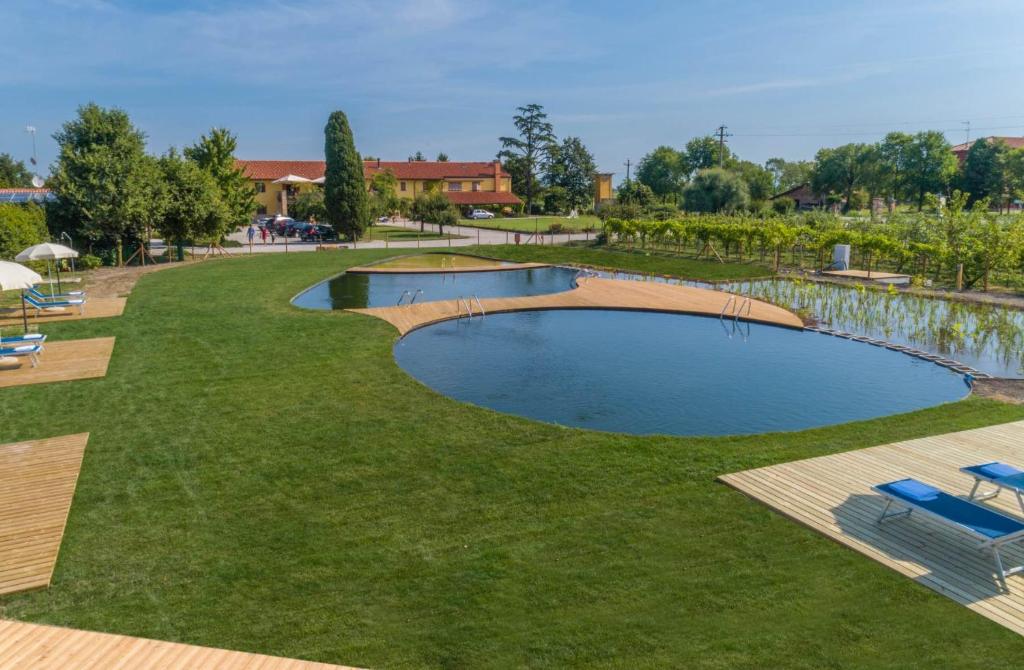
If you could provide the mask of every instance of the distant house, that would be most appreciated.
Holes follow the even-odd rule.
[[[1024,148],[1024,137],[1006,137],[990,136],[976,139],[976,140],[959,144],[952,147],[952,151],[957,157],[960,164],[964,162],[971,147],[977,140],[985,141],[990,143],[1001,140],[1012,149]]]
[[[613,173],[596,173],[594,177],[594,203],[595,209],[599,209],[603,205],[614,201],[615,197],[612,182]]]
[[[788,198],[794,200],[796,211],[823,208],[827,205],[827,200],[825,196],[820,194],[815,194],[812,190],[809,183],[804,183],[775,195],[770,199]]]
[[[499,161],[477,162],[421,161],[385,161],[373,160],[363,162],[363,174],[368,187],[373,176],[379,172],[390,171],[396,179],[395,192],[397,196],[410,199],[428,190],[436,190],[442,193],[455,205],[464,208],[518,206],[522,202],[511,190],[511,175],[504,170]],[[236,164],[254,185],[259,214],[279,213],[284,215],[299,194],[321,187],[325,171],[325,161],[237,160]],[[311,181],[287,180],[294,183],[274,183],[291,175]]]

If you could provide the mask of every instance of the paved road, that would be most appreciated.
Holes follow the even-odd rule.
[[[366,249],[377,248],[420,248],[429,249],[462,247],[479,244],[484,245],[515,244],[515,233],[510,231],[502,231],[463,226],[445,227],[444,232],[464,236],[460,239],[444,239],[398,242],[375,241],[369,242],[344,243],[340,245],[346,248]],[[227,251],[234,254],[263,253],[277,253],[301,251],[313,251],[317,247],[316,243],[290,240],[286,244],[283,238],[278,238],[275,244],[262,244],[257,235],[250,249],[245,228],[229,236],[229,239],[242,243],[243,247],[229,247]],[[570,241],[579,241],[593,239],[595,233],[570,233],[551,235],[543,234],[538,236],[520,233],[520,244],[538,244],[551,245],[564,244]],[[420,230],[420,224],[402,220],[389,225],[415,230]],[[437,227],[431,224],[425,224],[424,229],[427,232],[437,233]]]

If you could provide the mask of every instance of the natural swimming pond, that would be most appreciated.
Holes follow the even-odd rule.
[[[905,412],[963,398],[968,390],[961,377],[945,368],[879,347],[814,333],[754,324],[734,331],[731,324],[718,319],[658,313],[602,310],[553,310],[509,313],[439,323],[413,331],[395,345],[395,358],[401,367],[428,386],[447,396],[500,411],[568,426],[638,434],[711,435],[742,434],[801,429]]]
[[[416,302],[452,299],[462,296],[475,296],[482,298],[525,296],[547,294],[569,290],[575,286],[576,270],[562,267],[542,267],[536,268],[471,272],[345,273],[307,289],[292,301],[297,306],[316,309],[338,309],[395,306],[405,291],[416,296]]]

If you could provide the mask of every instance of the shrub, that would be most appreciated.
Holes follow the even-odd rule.
[[[556,234],[564,232],[564,226],[560,223],[553,223],[547,228],[547,233],[552,234]]]
[[[772,199],[772,210],[776,213],[785,215],[795,211],[795,200],[785,196]]]
[[[85,254],[76,259],[76,264],[79,269],[88,270],[96,269],[102,265],[102,259],[95,255],[91,254]]]
[[[48,237],[48,233],[45,223],[45,211],[36,204],[30,203],[25,205],[15,204],[8,204],[0,205],[0,258],[12,259],[20,252],[28,247],[45,241]]]

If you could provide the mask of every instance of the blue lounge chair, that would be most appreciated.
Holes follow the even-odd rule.
[[[28,290],[32,295],[38,299],[43,300],[63,299],[76,298],[81,298],[85,296],[85,292],[80,290],[78,291],[70,291],[65,293],[53,294],[46,294],[39,290],[37,286],[33,286]]]
[[[966,533],[979,540],[979,548],[991,550],[996,566],[996,576],[1004,591],[1009,591],[1005,578],[1024,570],[1024,565],[1005,569],[999,551],[1001,546],[1024,540],[1024,522],[965,499],[951,495],[914,479],[904,479],[871,487],[886,499],[886,505],[878,519],[879,523],[892,517],[908,515],[916,511],[933,520]],[[897,512],[888,512],[894,503],[907,509]]]
[[[32,367],[36,367],[38,363],[38,356],[42,349],[41,345],[35,344],[30,344],[11,347],[0,347],[0,357],[29,357]]]
[[[27,292],[23,297],[24,302],[36,310],[37,316],[45,310],[61,307],[77,307],[80,314],[84,313],[85,298],[79,298],[64,300],[40,301]]]
[[[26,333],[26,334],[15,336],[0,337],[0,347],[10,347],[28,344],[36,344],[41,345],[45,343],[47,336],[41,333]]]
[[[999,462],[990,462],[982,464],[960,468],[960,471],[973,477],[975,481],[969,496],[970,500],[985,500],[997,497],[1004,488],[1013,491],[1023,512],[1024,510],[1024,470]],[[995,485],[994,490],[982,493],[978,491],[983,481]]]

